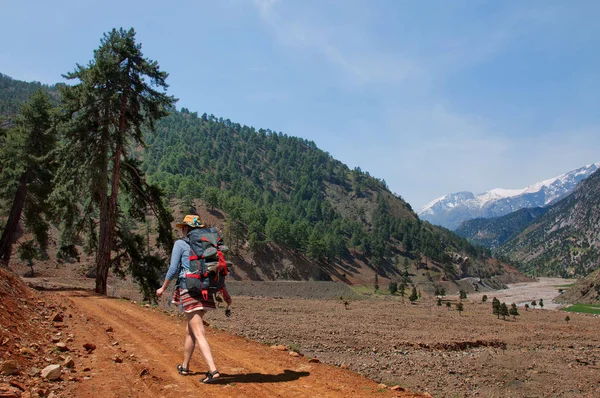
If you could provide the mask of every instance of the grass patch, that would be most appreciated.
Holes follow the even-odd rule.
[[[364,286],[354,285],[349,287],[355,292],[362,295],[371,295],[375,294],[375,291],[373,286]],[[380,289],[377,294],[381,293],[381,289]]]
[[[380,285],[380,289],[375,292],[374,286],[362,285],[357,285],[349,286],[354,292],[360,295],[365,296],[384,296],[401,297],[399,290],[396,294],[392,295],[389,290],[387,284],[384,287]],[[407,298],[410,294],[411,287],[405,287],[405,295]]]
[[[563,311],[579,313],[597,314],[600,315],[600,305],[590,304],[575,304],[568,307],[562,309]]]
[[[574,283],[570,283],[572,284],[558,285],[553,285],[553,287],[558,288],[567,289],[572,287],[576,284]]]

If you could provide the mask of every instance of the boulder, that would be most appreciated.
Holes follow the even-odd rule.
[[[33,367],[29,370],[28,375],[31,377],[35,377],[39,375],[41,371],[41,370],[35,367]]]
[[[57,344],[56,342],[56,347],[58,351],[63,352],[69,351],[69,349],[66,344],[67,343],[62,342],[58,342]]]
[[[96,349],[96,345],[91,343],[85,343],[84,345],[83,343],[83,348],[89,352],[87,353],[90,353]]]
[[[50,381],[54,381],[59,379],[61,376],[61,366],[57,364],[53,364],[55,365],[50,365],[43,369],[41,373],[42,378],[44,378]]]
[[[62,367],[63,366],[66,368],[73,368],[75,364],[73,359],[69,356],[63,361]]]
[[[14,375],[19,373],[20,369],[19,365],[16,361],[12,360],[5,360],[0,367],[0,373],[4,374],[5,375]]]

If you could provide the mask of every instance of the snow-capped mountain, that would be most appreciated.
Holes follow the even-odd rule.
[[[558,201],[573,191],[576,185],[600,168],[600,162],[588,165],[553,178],[536,183],[522,189],[503,189],[499,188],[476,195],[470,192],[461,192],[448,194],[436,199],[419,209],[417,213],[420,218],[452,230],[456,229],[464,221],[476,218],[486,218],[502,216],[511,212],[524,208],[543,207]]]

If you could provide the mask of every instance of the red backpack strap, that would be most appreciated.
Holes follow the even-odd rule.
[[[218,263],[218,267],[223,273],[223,275],[228,275],[228,270],[226,260],[225,260],[223,252],[217,246]]]

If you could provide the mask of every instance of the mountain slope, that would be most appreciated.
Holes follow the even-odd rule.
[[[471,243],[492,249],[497,248],[521,232],[536,219],[547,212],[547,208],[535,207],[537,208],[524,208],[500,217],[488,218],[479,218],[463,222],[455,231],[458,235],[465,238]]]
[[[470,192],[462,192],[454,194],[449,194],[436,199],[417,211],[419,217],[434,224],[443,226],[452,230],[458,228],[462,222],[477,218],[489,218],[502,216],[522,208],[543,207],[554,203],[572,192],[578,184],[594,172],[600,167],[600,163],[595,163],[577,169],[550,179],[539,182],[522,189],[507,190],[498,188],[481,194],[475,195]]]
[[[547,212],[520,234],[506,243],[500,248],[500,252],[515,261],[522,262],[524,270],[541,275],[583,276],[596,269],[600,266],[600,171],[597,171],[580,184],[574,192],[549,208]]]
[[[384,278],[431,284],[441,281],[450,282],[468,276],[498,279],[488,282],[491,287],[521,276],[488,257],[488,253],[445,229],[422,222],[402,198],[391,193],[384,182],[357,168],[352,170],[317,147],[314,142],[263,129],[257,129],[205,114],[201,116],[184,108],[179,112],[175,110],[157,124],[157,134],[146,135],[147,147],[134,148],[149,182],[161,186],[176,207],[176,215],[185,214],[193,204],[201,216],[223,231],[236,264],[236,279],[251,279],[340,280],[350,283],[372,284],[376,274]],[[124,215],[124,223],[134,223]]]
[[[0,125],[2,125],[2,119],[8,118],[17,113],[21,104],[28,99],[31,94],[40,89],[44,90],[49,93],[52,98],[56,98],[58,94],[56,86],[52,86],[44,85],[38,82],[25,82],[13,79],[10,77],[0,73]]]
[[[259,130],[207,115],[198,116],[184,109],[160,121],[157,136],[148,137],[149,148],[143,153],[145,170],[151,182],[159,184],[169,195],[187,200],[200,197],[212,207],[225,213],[229,224],[227,228],[236,248],[259,252],[275,245],[305,255],[331,275],[335,271],[326,268],[346,262],[362,263],[381,275],[390,276],[399,273],[394,263],[403,257],[413,262],[420,261],[422,255],[439,264],[452,264],[451,252],[472,258],[477,265],[485,269],[483,252],[455,235],[427,223],[422,223],[404,200],[391,194],[383,182],[358,169],[352,170],[316,147],[315,143],[266,130]],[[337,274],[349,274],[352,267],[338,270]]]

